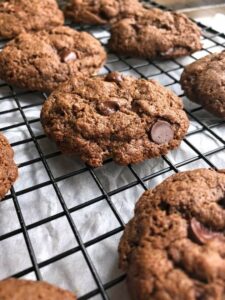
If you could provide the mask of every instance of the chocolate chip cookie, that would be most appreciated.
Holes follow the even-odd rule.
[[[225,51],[222,52],[208,55],[185,67],[181,77],[181,83],[182,87],[187,95],[192,101],[202,105],[205,109],[219,117],[225,118],[225,72],[224,74],[225,66]]]
[[[138,10],[142,8],[142,6],[138,0],[70,0],[70,2],[67,6],[65,10],[65,15],[73,20],[78,23],[95,24],[104,24],[109,23],[124,17],[132,16]]]
[[[0,200],[4,197],[11,187],[12,185],[15,181],[18,175],[18,170],[13,159],[14,154],[13,150],[5,137],[0,133]]]
[[[204,169],[189,171],[171,176],[155,188],[145,192],[138,202],[135,209],[135,216],[127,225],[119,245],[120,267],[127,272],[127,280],[132,299],[143,300],[149,299],[156,300],[172,300],[176,299],[191,300],[224,300],[225,291],[225,173]]]
[[[31,90],[50,91],[54,89],[61,83],[65,81],[73,75],[84,74],[89,75],[95,73],[102,65],[105,62],[106,54],[99,41],[86,32],[79,32],[68,27],[61,26],[47,31],[40,31],[36,33],[22,33],[12,41],[8,43],[0,54],[0,78],[10,84]]]
[[[41,300],[75,300],[77,299],[73,293],[62,289],[52,285],[45,282],[39,282],[24,280],[10,279],[0,281],[0,299],[3,300]]]
[[[109,46],[111,50],[119,54],[149,58],[159,57],[166,58],[172,58],[187,55],[201,49],[200,36],[200,29],[189,19],[183,14],[172,12],[165,12],[158,9],[143,9],[133,17],[124,19],[114,24],[111,30],[111,38],[109,42]]]
[[[0,37],[8,38],[12,38],[25,31],[37,31],[45,29],[49,29],[58,26],[63,25],[64,21],[64,17],[62,12],[58,7],[56,0],[9,0],[7,1],[0,2]]]
[[[188,128],[189,122],[183,108],[181,100],[174,94],[153,80],[136,79],[132,77],[126,77],[118,73],[114,72],[102,77],[74,77],[54,91],[43,105],[41,116],[41,121],[47,135],[55,141],[63,153],[72,153],[76,154],[85,162],[94,167],[101,166],[104,160],[111,157],[118,163],[124,165],[131,163],[137,163],[147,159],[165,154],[170,150],[178,147]]]

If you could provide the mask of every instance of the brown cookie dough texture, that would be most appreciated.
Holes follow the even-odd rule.
[[[3,300],[75,300],[77,299],[73,293],[62,289],[52,285],[45,282],[41,282],[25,280],[8,279],[0,282],[0,299]]]
[[[7,1],[0,2],[0,37],[8,38],[12,38],[25,31],[38,31],[44,29],[49,29],[58,26],[63,25],[64,21],[63,13],[59,9],[56,0],[9,0]]]
[[[220,53],[212,54],[208,55],[185,67],[184,71],[181,77],[181,84],[186,94],[192,101],[202,105],[205,109],[219,117],[225,118],[225,51]]]
[[[201,49],[200,36],[200,29],[187,17],[183,14],[172,12],[167,12],[157,9],[143,9],[133,17],[124,19],[114,24],[111,30],[111,38],[109,42],[109,46],[111,50],[117,53],[132,56],[136,56],[148,58],[160,57],[165,58],[172,58],[187,55]]]
[[[135,216],[127,225],[119,245],[120,267],[127,272],[127,280],[132,299],[137,300],[172,300],[176,299],[189,300],[223,300],[225,296],[225,198],[225,173],[204,169],[198,169],[171,176],[155,188],[144,193],[138,202],[135,209]]]
[[[95,24],[104,24],[109,23],[122,18],[134,15],[137,11],[141,9],[142,7],[138,0],[70,0],[70,2],[67,6],[65,11],[65,15],[73,20],[78,23]]]
[[[54,89],[61,83],[65,81],[73,75],[83,74],[88,75],[95,73],[102,65],[105,62],[106,54],[99,41],[86,32],[79,32],[68,27],[60,26],[48,31],[41,31],[37,33],[22,33],[12,41],[8,43],[0,54],[0,78],[10,84],[31,90],[50,91]]]
[[[5,137],[0,133],[0,200],[4,197],[11,187],[12,185],[15,181],[18,175],[18,170],[13,159],[14,154],[13,150]]]
[[[152,80],[136,79],[132,77],[125,77],[118,73],[110,73],[106,76],[100,77],[74,77],[53,92],[44,104],[41,115],[42,124],[47,135],[55,141],[63,153],[73,153],[78,155],[83,161],[92,166],[96,167],[101,165],[105,159],[111,157],[118,163],[124,165],[131,163],[137,163],[147,159],[165,154],[170,150],[178,147],[187,130],[189,122],[183,108],[181,100],[173,93]]]

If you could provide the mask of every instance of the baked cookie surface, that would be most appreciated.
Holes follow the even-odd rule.
[[[64,17],[62,12],[58,7],[56,0],[9,0],[7,1],[0,2],[0,37],[8,38],[12,38],[25,31],[37,31],[45,29],[49,29],[58,26],[63,25],[64,21]]]
[[[153,80],[136,79],[132,77],[126,77],[117,72],[113,72],[105,76],[97,77],[74,77],[54,91],[43,105],[41,116],[41,121],[47,135],[54,140],[55,140],[62,152],[67,153],[76,154],[85,162],[92,166],[96,167],[101,165],[105,159],[111,157],[118,163],[124,165],[131,163],[137,163],[146,159],[166,154],[170,150],[178,147],[188,129],[189,121],[183,109],[181,100],[174,94]]]
[[[5,137],[0,132],[0,200],[4,197],[11,187],[15,181],[18,175],[18,170],[16,165],[13,159],[14,155],[14,154],[13,150]]]
[[[104,24],[115,21],[115,20],[126,17],[131,16],[138,10],[142,8],[142,6],[138,0],[70,0],[70,2],[67,6],[65,10],[65,15],[73,20],[78,23],[95,24]]]
[[[172,12],[167,12],[157,9],[143,9],[133,17],[124,19],[114,24],[111,29],[111,38],[109,41],[109,48],[116,53],[132,56],[136,56],[148,58],[160,57],[165,58],[172,58],[187,55],[201,49],[200,36],[200,29],[188,18],[183,14]]]
[[[73,293],[62,289],[52,285],[45,282],[32,281],[28,280],[8,279],[6,280],[0,281],[0,299],[9,300],[66,300],[75,300],[77,299]]]
[[[120,267],[127,272],[128,287],[133,299],[144,300],[148,299],[167,300],[177,299],[190,300],[223,300],[225,293],[225,226],[225,173],[204,169],[198,169],[171,176],[155,188],[144,193],[136,205],[134,218],[127,225],[119,245]]]
[[[10,84],[31,90],[50,91],[54,89],[61,83],[65,81],[72,75],[85,74],[89,75],[95,73],[102,65],[105,62],[106,54],[99,41],[86,32],[79,32],[68,27],[60,26],[48,31],[41,31],[37,33],[22,33],[12,41],[8,43],[0,54],[0,78]]]
[[[205,109],[219,117],[225,118],[225,51],[222,52],[208,55],[200,59],[185,67],[181,77],[181,84],[186,94],[192,101],[202,105]]]

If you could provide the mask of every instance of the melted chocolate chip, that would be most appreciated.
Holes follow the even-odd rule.
[[[115,101],[110,100],[103,102],[98,105],[98,111],[103,115],[108,116],[114,113],[119,110],[120,106],[116,101]]]
[[[123,78],[121,74],[117,72],[111,72],[110,74],[109,72],[105,78],[106,81],[119,83],[123,81]]]
[[[158,144],[164,144],[170,142],[174,137],[174,133],[171,125],[169,122],[161,120],[159,120],[155,122],[150,131],[150,136],[152,141]]]
[[[225,209],[225,198],[224,197],[218,200],[220,201],[216,202],[224,209]]]
[[[195,219],[196,218],[192,218],[190,224],[191,229],[192,233],[199,243],[205,244],[206,243],[214,239],[224,239],[225,242],[224,235],[220,232],[215,232],[210,229],[206,227]]]
[[[60,53],[61,60],[66,63],[70,61],[74,61],[78,58],[77,57],[76,53],[67,49],[63,49]]]

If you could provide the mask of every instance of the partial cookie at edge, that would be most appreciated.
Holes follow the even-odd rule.
[[[14,155],[14,154],[13,150],[5,137],[0,133],[0,200],[4,197],[11,187],[15,181],[18,176],[18,170],[16,165],[13,159]]]
[[[0,3],[0,37],[8,38],[12,38],[25,31],[37,31],[45,29],[49,29],[58,26],[63,25],[64,19],[63,13],[58,7],[58,3],[54,0],[10,0]]]
[[[46,282],[39,281],[21,280],[12,278],[6,280],[0,281],[0,299],[9,300],[13,299],[20,300],[37,300],[41,299],[46,300],[77,300],[76,296],[71,292],[65,290],[50,284]]]
[[[154,300],[165,299],[169,300],[176,299],[194,300],[199,299],[210,300],[215,299],[220,300],[224,299],[225,287],[224,281],[225,261],[225,212],[224,208],[225,198],[225,173],[218,172],[206,169],[196,169],[171,176],[153,189],[145,192],[139,200],[136,205],[134,218],[127,225],[119,245],[120,267],[127,272],[127,279],[130,292],[133,300],[145,300],[150,298]]]
[[[225,50],[224,52],[211,54],[204,57],[200,59],[185,67],[185,68],[181,76],[181,83],[182,87],[187,95],[191,101],[195,102],[203,106],[205,109],[219,117],[225,118]]]

